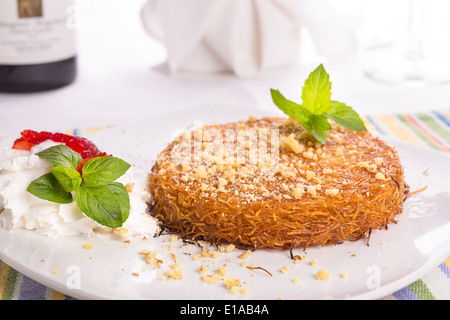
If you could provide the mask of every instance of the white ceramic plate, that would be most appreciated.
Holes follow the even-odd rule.
[[[369,245],[363,240],[332,246],[308,248],[306,253],[299,249],[294,250],[295,255],[307,255],[307,259],[296,264],[291,258],[288,250],[261,250],[251,253],[246,264],[264,268],[251,270],[240,265],[244,260],[238,257],[243,251],[236,249],[230,253],[220,253],[219,257],[194,260],[194,255],[202,251],[198,245],[172,241],[169,235],[147,240],[135,239],[126,242],[122,239],[88,239],[81,237],[66,237],[53,240],[29,231],[22,230],[8,231],[0,228],[0,259],[31,278],[65,294],[82,299],[329,299],[374,299],[381,298],[415,281],[450,255],[450,196],[449,191],[450,157],[444,153],[422,148],[390,138],[384,138],[398,149],[405,168],[407,181],[413,191],[428,185],[427,190],[405,201],[405,211],[399,216],[397,224],[390,224],[388,230],[377,230],[372,232]],[[219,105],[207,105],[156,118],[106,129],[87,135],[103,150],[120,157],[149,171],[157,155],[178,131],[195,122],[209,123],[234,121],[247,118],[250,114],[261,116],[268,114],[251,109]],[[222,281],[212,284],[203,282],[197,270],[202,265],[208,267],[208,274],[214,274],[218,268],[226,265],[227,277],[239,279],[242,285],[250,287],[247,294],[231,294]],[[162,281],[159,275],[169,269],[174,257],[183,270],[183,279]],[[145,263],[141,250],[157,250],[157,257],[164,262],[159,269]],[[327,280],[316,280],[316,272],[321,269],[329,270],[331,274]],[[93,243],[93,249],[89,250],[82,248],[85,243]],[[13,140],[3,139],[0,144],[10,145]],[[286,266],[286,272],[280,272]],[[211,251],[218,250],[211,246]]]

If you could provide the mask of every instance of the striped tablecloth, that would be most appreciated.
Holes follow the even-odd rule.
[[[370,131],[397,138],[423,146],[450,153],[450,110],[440,110],[414,114],[403,114],[372,116],[365,116],[365,122]],[[65,295],[32,280],[0,261],[0,300],[52,300],[73,299],[69,296]],[[388,296],[384,299],[403,300],[430,300],[434,299],[443,300],[450,299],[450,256],[419,280]],[[72,134],[81,134],[86,131],[73,129]]]

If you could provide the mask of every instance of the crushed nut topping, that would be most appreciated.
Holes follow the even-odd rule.
[[[318,270],[316,274],[316,278],[319,280],[325,280],[329,278],[331,274],[331,271],[325,269],[322,269]]]
[[[358,167],[375,174],[372,178],[385,181],[385,170],[383,157],[372,158],[371,154],[357,151],[357,146],[377,150],[378,145],[367,145],[364,137],[354,136],[352,141],[345,141],[346,131],[339,127],[331,131],[326,144],[322,145],[313,140],[303,128],[293,119],[281,119],[275,122],[271,117],[267,120],[251,117],[247,120],[228,125],[230,129],[220,130],[214,126],[198,128],[191,132],[185,132],[176,139],[177,143],[170,153],[160,154],[157,161],[161,163],[160,175],[172,169],[174,183],[184,183],[186,191],[199,192],[203,198],[215,198],[224,193],[230,193],[242,199],[242,204],[271,198],[281,200],[297,200],[302,198],[320,195],[336,196],[339,192],[338,176],[341,183],[345,183],[346,172],[341,170],[341,163],[352,161]],[[384,157],[392,156],[387,153]]]

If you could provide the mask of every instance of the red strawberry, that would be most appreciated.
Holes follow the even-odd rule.
[[[85,138],[76,136],[69,135],[61,133],[53,133],[44,131],[40,132],[35,131],[31,130],[25,130],[21,132],[21,138],[19,138],[14,142],[13,149],[26,150],[30,150],[33,146],[41,143],[45,141],[49,140],[60,143],[63,143],[70,148],[81,155],[83,159],[88,159],[96,156],[107,155],[98,150],[98,149],[92,142]]]

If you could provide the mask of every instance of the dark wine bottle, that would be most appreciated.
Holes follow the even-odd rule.
[[[75,13],[74,0],[0,0],[0,92],[39,92],[58,88],[68,85],[75,80],[77,72],[77,58],[75,30]]]

